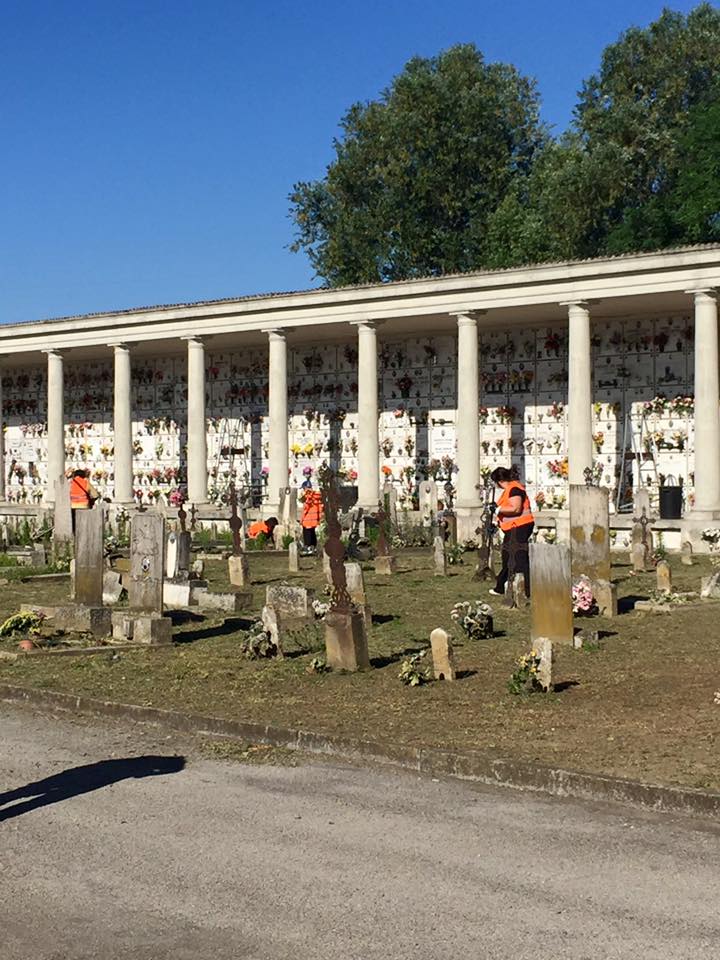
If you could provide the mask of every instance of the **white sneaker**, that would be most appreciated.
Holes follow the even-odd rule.
[[[496,590],[492,587],[489,591],[490,595],[495,596],[504,596],[504,592],[500,592]]]

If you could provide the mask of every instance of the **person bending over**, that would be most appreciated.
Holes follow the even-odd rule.
[[[526,594],[530,596],[530,579],[528,542],[534,530],[534,517],[531,510],[530,501],[524,486],[519,482],[515,469],[497,468],[491,473],[491,480],[502,489],[497,501],[496,514],[498,524],[504,535],[502,547],[502,568],[499,572],[495,586],[489,593],[497,596],[504,595],[511,567],[514,575],[520,573],[524,575]]]

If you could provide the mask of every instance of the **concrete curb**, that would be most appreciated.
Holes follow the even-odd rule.
[[[667,787],[600,775],[563,770],[520,760],[496,759],[475,751],[452,751],[435,748],[385,744],[305,731],[108,701],[45,690],[0,684],[0,701],[23,702],[41,708],[150,723],[182,733],[219,737],[360,761],[389,764],[428,775],[454,778],[584,800],[622,803],[658,812],[720,820],[720,794],[682,788]]]

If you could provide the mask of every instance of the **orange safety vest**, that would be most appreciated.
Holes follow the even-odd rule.
[[[522,491],[523,497],[523,508],[521,513],[516,516],[502,516],[499,512],[498,519],[500,529],[505,532],[517,527],[529,524],[534,523],[534,517],[531,510],[529,498],[523,485],[517,481],[513,481],[509,487],[503,489],[497,502],[498,512],[509,506],[509,502],[511,498],[511,491],[516,488]]]
[[[301,519],[301,526],[304,528],[316,528],[322,522],[323,512],[322,496],[319,492],[308,489],[305,493],[303,499],[303,509]]]
[[[269,529],[264,520],[257,520],[248,527],[247,533],[248,537],[252,539],[256,538],[261,534],[269,534]]]
[[[72,477],[70,481],[70,496],[71,508],[78,509],[89,508],[91,501],[88,478],[82,477]]]

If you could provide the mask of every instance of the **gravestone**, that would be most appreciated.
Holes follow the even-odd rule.
[[[671,571],[669,563],[664,560],[659,560],[656,566],[656,584],[658,592],[668,594],[672,592],[672,586]]]
[[[646,487],[641,487],[633,492],[633,508],[634,516],[639,517],[645,514],[648,518],[651,512],[650,493]]]
[[[370,667],[364,615],[353,608],[347,586],[345,567],[345,548],[341,539],[341,528],[338,517],[339,497],[334,474],[328,469],[321,475],[321,487],[327,530],[327,540],[323,549],[329,559],[332,579],[331,592],[331,607],[325,618],[325,641],[327,662],[331,669],[355,671]]]
[[[396,564],[395,557],[390,554],[387,538],[388,530],[388,513],[384,504],[380,504],[377,513],[378,537],[374,563],[375,573],[383,575],[390,575],[394,573],[396,569]]]
[[[299,573],[299,546],[297,541],[293,541],[289,544],[288,551],[288,570],[292,573]]]
[[[231,509],[229,524],[233,539],[233,553],[228,559],[228,573],[230,584],[234,587],[246,587],[250,586],[249,564],[244,549],[244,539],[246,522],[243,505],[242,518],[238,513],[238,501],[236,488],[232,486],[230,490],[229,500]]]
[[[123,588],[121,580],[121,575],[118,571],[106,570],[103,576],[103,591],[102,596],[104,605],[112,605],[119,602]]]
[[[518,609],[524,609],[528,607],[530,602],[527,592],[524,574],[518,573],[514,575],[511,584],[508,584],[508,592],[511,593],[514,607]]]
[[[56,557],[60,557],[67,553],[68,546],[73,542],[72,510],[71,506],[68,480],[64,477],[60,477],[55,482],[54,486],[55,498],[53,520],[53,549]]]
[[[530,544],[530,566],[532,573],[531,618],[531,638],[534,646],[536,638],[545,638],[549,641],[572,645],[573,627],[571,569],[570,548],[564,544],[550,544],[538,542]]]
[[[432,654],[434,675],[436,680],[454,681],[456,677],[454,654],[450,635],[444,629],[438,628],[433,630],[430,637]]]
[[[447,576],[447,559],[443,537],[437,536],[434,540],[433,556],[434,560],[434,576]]]
[[[346,583],[351,602],[356,608],[362,612],[366,627],[369,628],[372,624],[372,614],[371,609],[367,601],[363,572],[360,563],[354,562],[345,562]]]
[[[312,622],[314,618],[312,603],[314,596],[314,591],[284,583],[268,585],[266,589],[266,605],[272,607],[278,614],[282,620]]]
[[[547,692],[551,690],[553,685],[552,676],[553,659],[554,659],[552,640],[546,637],[536,637],[533,641],[533,648],[540,661],[537,668],[536,681],[543,691]]]
[[[418,488],[419,504],[419,508],[423,523],[433,522],[437,516],[438,510],[438,495],[437,484],[432,480],[425,480],[420,483]]]
[[[617,616],[617,592],[611,580],[611,566],[609,524],[609,503],[607,490],[596,486],[570,484],[570,516],[571,572],[574,580],[584,575],[588,578],[601,616]]]
[[[392,527],[397,527],[397,490],[394,484],[390,482],[384,482],[382,490],[382,497],[383,507],[386,513],[387,519]]]
[[[178,540],[176,533],[173,532],[168,535],[166,547],[166,569],[165,574],[168,579],[174,579],[179,571]]]
[[[131,522],[130,573],[128,592],[129,606],[133,612],[160,615],[162,611],[165,538],[164,532],[165,522],[162,515],[145,511],[134,515]]]
[[[701,590],[700,594],[701,598],[712,599],[720,599],[720,571],[716,571],[708,577],[702,578],[701,585]]]
[[[270,638],[276,649],[276,655],[277,659],[284,659],[284,653],[278,615],[277,611],[273,608],[266,605],[261,609],[261,620],[263,628]]]
[[[693,551],[692,544],[688,541],[683,541],[681,548],[681,564],[688,566],[693,566]]]
[[[243,553],[239,555],[231,555],[228,559],[228,572],[230,584],[234,587],[245,587],[250,585],[250,576],[248,560],[246,555]]]
[[[101,507],[77,511],[75,537],[75,560],[74,599],[76,603],[92,607],[102,606],[103,600],[104,550],[103,536],[104,532],[104,515]]]
[[[650,568],[653,545],[652,533],[649,528],[652,521],[644,507],[640,514],[636,514],[633,518],[634,523],[631,534],[631,560],[633,572],[645,572]]]

